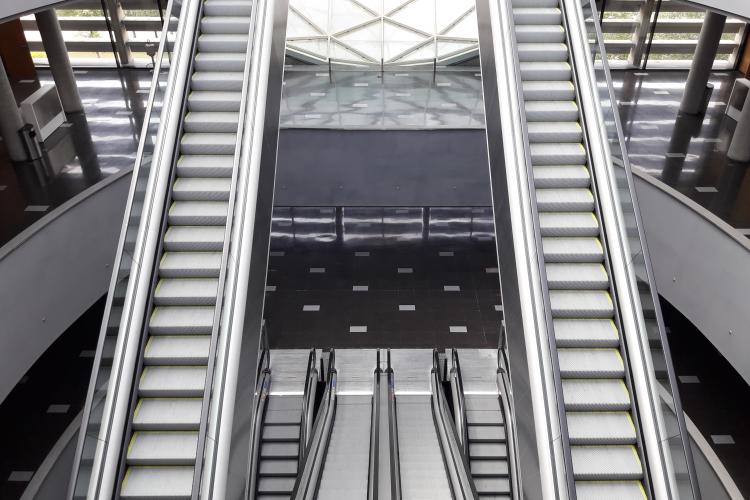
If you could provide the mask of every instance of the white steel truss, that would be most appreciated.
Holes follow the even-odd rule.
[[[447,64],[476,56],[478,49],[478,35],[475,4],[474,0],[291,0],[287,31],[287,48],[293,56],[313,63],[328,62],[369,66],[435,64]]]

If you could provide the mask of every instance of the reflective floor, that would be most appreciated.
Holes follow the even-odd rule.
[[[503,317],[491,208],[452,208],[438,207],[370,208],[366,207],[308,208],[277,207],[274,212],[264,314],[268,326],[270,347],[288,348],[329,347],[497,347]]]
[[[742,75],[736,72],[717,72],[712,74],[710,81],[715,87],[705,117],[679,114],[679,106],[687,75],[687,71],[615,71],[613,75],[630,160],[633,166],[653,176],[696,202],[744,234],[750,237],[750,176],[747,172],[750,164],[731,161],[726,155],[736,123],[724,114],[734,80]]]
[[[133,166],[146,102],[151,82],[150,72],[143,70],[97,70],[75,71],[85,112],[68,117],[69,121],[49,137],[44,143],[45,153],[42,161],[14,165],[8,159],[1,140],[0,147],[0,245],[4,244],[51,210],[103,179]],[[12,83],[18,103],[42,85],[52,83],[49,71],[39,70],[39,82],[28,80]]]

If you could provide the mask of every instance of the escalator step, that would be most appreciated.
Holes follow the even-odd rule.
[[[206,366],[146,366],[141,375],[138,388],[139,397],[203,397],[206,370]]]
[[[609,286],[609,280],[605,269],[602,264],[596,263],[546,263],[546,268],[547,276],[550,289],[561,290],[567,289],[586,290],[606,290]]]
[[[272,442],[270,443],[262,443],[260,452],[261,458],[296,459],[299,455],[299,443],[280,443]]]
[[[622,411],[629,410],[631,403],[629,393],[622,380],[614,379],[563,379],[562,384],[566,411]]]
[[[477,493],[481,495],[486,495],[490,494],[495,495],[510,494],[510,481],[506,478],[476,478],[474,481]]]
[[[561,43],[565,41],[565,33],[561,25],[516,25],[515,30],[518,43],[523,43],[527,42],[532,43],[536,42],[553,43]]]
[[[169,278],[165,278],[158,281],[154,296],[154,304],[157,306],[209,306],[215,304],[216,300],[218,285],[218,279],[214,278],[181,278],[177,279]]]
[[[300,438],[300,427],[297,425],[265,425],[263,429],[262,438],[264,442],[271,441],[298,442]]]
[[[252,11],[252,3],[245,0],[206,0],[204,8],[204,16],[250,16]]]
[[[177,499],[189,499],[191,494],[194,470],[193,466],[135,466],[129,467],[123,480],[120,497],[124,499],[139,499],[154,498]]]
[[[569,412],[567,416],[568,427],[571,444],[581,445],[596,444],[635,444],[636,440],[635,427],[629,413],[625,412]]]
[[[133,426],[135,430],[197,430],[199,426],[202,403],[202,398],[183,398],[179,399],[167,398],[141,398],[138,403],[133,418]]]
[[[507,446],[502,443],[473,443],[469,442],[469,456],[471,460],[494,459],[507,456]]]
[[[231,178],[234,158],[230,155],[182,155],[178,161],[177,166],[177,176],[184,178],[190,178],[195,177],[199,178],[206,177],[214,177]]]
[[[643,472],[635,446],[572,446],[571,451],[574,473],[577,480],[609,480],[616,481],[638,479],[642,478]]]
[[[281,459],[277,460],[269,459],[261,460],[258,474],[261,476],[296,476],[298,468],[298,461],[295,459]]]
[[[294,488],[295,478],[286,478],[264,477],[259,479],[258,484],[258,494],[290,494]]]
[[[603,249],[598,239],[594,237],[576,237],[572,238],[562,237],[547,237],[543,239],[543,245],[544,257],[546,262],[567,262],[572,263],[579,262],[592,262],[599,263],[603,262],[604,256]],[[550,227],[556,222],[549,219],[547,221],[547,231],[551,232],[556,229],[563,233],[562,226],[556,228]]]
[[[565,378],[623,378],[625,373],[622,359],[618,350],[610,348],[598,349],[576,349],[566,348],[558,350],[560,371],[561,376]]]
[[[467,428],[469,440],[471,442],[505,442],[506,437],[505,432],[505,427],[501,425],[468,425]]]
[[[615,347],[619,346],[619,335],[616,327],[613,321],[608,319],[555,319],[553,322],[555,333],[556,343],[558,347]]]
[[[562,14],[559,8],[553,7],[555,8],[513,8],[513,14],[514,20],[517,25],[561,25],[562,21]]]
[[[162,336],[151,336],[144,351],[144,363],[147,365],[205,365],[208,360],[211,338],[209,335],[191,336],[182,335],[178,336]]]
[[[127,463],[131,465],[190,465],[195,462],[198,437],[197,431],[136,431],[132,437],[127,452]]]
[[[212,251],[221,251],[223,247],[225,231],[225,227],[215,226],[173,226],[168,229],[164,239],[164,246],[166,251],[191,251],[195,252]]]
[[[225,225],[228,211],[228,202],[220,201],[175,201],[170,208],[168,216],[169,225]]]
[[[491,459],[487,459],[485,460],[470,460],[471,475],[478,477],[508,477],[509,473],[509,468],[507,460]]]

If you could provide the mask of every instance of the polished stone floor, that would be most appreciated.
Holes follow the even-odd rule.
[[[493,347],[498,345],[503,315],[491,208],[430,207],[380,208],[356,207],[322,208],[278,207],[274,213],[264,315],[268,326],[270,347],[287,348],[330,347],[344,348],[375,347],[411,348]]]
[[[736,72],[716,72],[710,77],[715,89],[705,118],[679,115],[678,108],[687,71],[636,71],[628,70],[612,72],[630,158],[634,166],[673,187],[730,224],[743,234],[750,235],[750,178],[747,174],[748,165],[727,160],[726,154],[734,127],[734,122],[723,115]],[[72,118],[71,123],[48,139],[45,145],[47,152],[45,164],[10,165],[0,140],[0,246],[54,208],[103,178],[130,167],[134,162],[151,76],[147,70],[90,69],[75,72],[86,113]],[[457,123],[453,126],[474,128],[483,122],[482,111],[474,108],[481,99],[456,83],[446,80],[451,85],[430,90],[435,96],[418,94],[405,99],[425,116],[438,113],[429,103],[458,102],[464,108],[464,101],[472,103],[472,120]],[[294,88],[286,91],[282,110],[295,116],[320,115],[321,111],[308,103],[312,94],[319,94],[304,74],[290,73],[290,82]],[[39,84],[33,81],[14,82],[14,90],[19,101],[35,90]],[[40,70],[39,82],[43,84],[52,82],[49,72]],[[357,87],[348,98],[353,99],[368,89]],[[285,126],[307,126],[286,118]],[[373,87],[374,99],[386,96]],[[441,109],[440,113],[457,113],[453,108]],[[371,112],[370,108],[356,109],[360,113]],[[467,73],[466,78],[475,78],[474,73]]]
[[[750,468],[750,428],[747,423],[750,412],[750,388],[723,356],[691,322],[662,298],[661,305],[684,410],[707,440],[745,497],[750,497],[750,477],[747,473]]]
[[[85,112],[68,117],[68,121],[44,142],[45,153],[42,161],[14,165],[8,159],[1,140],[0,147],[0,245],[4,244],[56,207],[108,176],[132,167],[135,159],[145,106],[151,82],[151,74],[145,70],[92,70],[75,71]],[[49,71],[39,70],[39,81],[29,80],[13,82],[13,88],[19,103],[41,85],[53,83]]]
[[[613,76],[626,142],[627,151],[633,167],[645,172],[677,190],[711,212],[746,236],[750,236],[750,163],[733,162],[726,156],[736,123],[724,114],[734,80],[742,75],[736,72],[714,72],[709,81],[715,87],[705,116],[684,115],[678,111],[687,75],[687,71],[614,71]]]
[[[0,427],[11,431],[4,434],[1,447],[4,452],[0,454],[0,499],[20,498],[33,474],[41,464],[60,436],[82,410],[84,406],[105,303],[102,297],[56,340],[27,372],[20,382],[0,405]],[[59,496],[64,499],[64,492]]]

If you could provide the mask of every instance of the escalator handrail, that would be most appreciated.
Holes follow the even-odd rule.
[[[520,476],[520,469],[517,452],[518,447],[516,435],[516,423],[511,385],[509,375],[509,363],[507,357],[507,352],[502,348],[498,350],[498,361],[497,380],[499,391],[501,410],[505,420],[505,432],[510,481],[511,496],[512,500],[519,500],[522,495],[522,482]]]
[[[302,405],[302,419],[300,429],[300,441],[299,460],[300,464],[304,458],[304,454],[313,423],[314,401],[316,388],[318,380],[318,372],[316,364],[317,358],[315,349],[311,349],[308,359],[308,363],[306,373],[306,381],[303,396]]]
[[[263,369],[256,392],[256,402],[254,406],[253,423],[250,445],[250,462],[248,484],[246,491],[246,498],[254,499],[257,489],[257,478],[260,461],[259,457],[260,445],[262,439],[263,427],[263,423],[265,416],[265,410],[269,394],[271,379],[271,369],[267,367]]]
[[[238,203],[244,205],[246,194],[245,190],[238,194],[238,186],[240,182],[240,169],[248,169],[250,155],[243,149],[246,119],[239,119],[236,134],[229,197],[223,243],[216,302],[214,309],[207,369],[202,399],[200,424],[191,498],[197,500],[200,494],[206,450],[206,440],[209,433],[209,411],[214,388],[215,368],[220,334],[224,333],[221,343],[228,344],[227,331],[220,328],[227,280],[229,256],[233,232],[235,207]],[[248,110],[250,98],[251,74],[253,70],[253,60],[257,53],[255,45],[255,35],[260,18],[257,6],[262,2],[253,2],[248,31],[248,43],[245,55],[243,81],[240,101],[239,116],[246,116],[253,108]],[[215,432],[219,432],[218,416],[214,421]],[[214,475],[212,469],[208,474],[212,483]],[[222,398],[224,390],[219,390],[218,397]],[[215,446],[210,448],[215,455],[216,450]],[[252,126],[247,128],[248,132],[252,133]],[[215,465],[215,460],[211,459],[210,463]],[[217,405],[217,409],[221,410],[221,405]]]
[[[395,378],[393,369],[391,365],[391,359],[390,350],[387,351],[387,361],[386,374],[388,386],[388,403],[390,463],[391,469],[390,473],[391,477],[391,500],[401,500],[402,493],[401,491],[400,460],[398,430],[397,409],[397,402],[395,392]]]
[[[378,494],[379,443],[380,421],[380,386],[382,371],[380,367],[380,351],[377,352],[377,363],[374,371],[373,390],[371,415],[370,438],[370,449],[368,465],[368,489],[367,500],[377,500]]]
[[[337,372],[335,366],[335,354],[333,349],[330,354],[326,389],[324,393],[322,407],[316,419],[312,437],[309,444],[300,473],[298,475],[291,497],[296,500],[311,500],[315,498],[321,477],[335,417],[337,397]]]
[[[458,354],[457,349],[451,349],[451,379],[454,383],[451,384],[455,404],[454,409],[456,428],[464,454],[468,456],[468,431],[467,424],[466,407],[464,389]]]
[[[222,497],[226,495],[228,462],[232,459],[228,456],[232,437],[227,431],[231,428],[233,414],[235,393],[228,395],[224,388],[240,382],[230,377],[237,372],[230,367],[240,357],[238,353],[243,343],[238,340],[250,333],[243,330],[244,314],[237,310],[247,302],[247,288],[248,272],[243,271],[249,264],[249,257],[255,220],[254,210],[257,194],[255,176],[259,175],[260,145],[264,124],[264,112],[260,89],[267,85],[268,65],[273,27],[273,0],[255,0],[252,6],[240,109],[240,127],[237,132],[231,193],[236,194],[236,201],[230,201],[221,268],[227,281],[218,288],[219,294],[213,324],[212,341],[217,340],[211,359],[217,365],[208,372],[213,379],[210,384],[206,383],[202,410],[206,411],[207,428],[204,435],[214,435],[210,445],[198,451],[210,468],[201,475],[195,472],[193,493],[211,497]],[[212,394],[217,401],[211,401]]]
[[[130,391],[133,381],[132,375],[140,348],[144,309],[147,303],[159,231],[153,229],[160,226],[166,202],[164,194],[171,175],[173,154],[177,147],[178,138],[177,133],[180,127],[193,51],[199,20],[201,1],[187,0],[182,4],[169,71],[151,162],[151,170],[149,174],[135,245],[130,259],[138,264],[130,276],[123,306],[123,312],[118,331],[118,337],[102,417],[102,422],[89,481],[88,494],[95,497],[112,495],[119,468],[118,460],[129,411]],[[148,129],[152,107],[148,107],[145,117],[136,163],[132,177],[130,193],[111,282],[108,301],[110,306],[119,269],[121,265],[140,167],[146,142],[150,139]],[[101,359],[102,350],[108,312],[103,325],[92,377],[91,395],[98,381],[94,381]],[[149,102],[153,106],[162,59],[159,59],[159,69],[155,68]],[[168,38],[169,20],[163,28],[159,51],[163,55]],[[86,438],[88,418],[85,418],[81,432],[81,440]],[[82,454],[77,449],[75,477]],[[74,494],[76,476],[71,482],[69,496]],[[92,399],[87,398],[88,417],[91,411]],[[169,12],[175,6],[171,2]],[[79,447],[84,443],[79,439]]]
[[[433,356],[433,366],[431,370],[431,406],[438,439],[453,497],[458,500],[474,499],[478,497],[466,458],[460,445],[454,424],[446,404],[441,384],[440,365],[437,350]]]
[[[658,383],[656,379],[637,282],[629,249],[627,226],[621,207],[612,152],[605,132],[606,128],[589,41],[580,1],[561,0],[563,15],[568,24],[573,67],[578,78],[581,115],[586,117],[584,128],[592,150],[592,172],[605,196],[599,196],[602,215],[602,225],[609,243],[614,286],[622,316],[622,334],[628,351],[637,408],[641,422],[642,438],[648,460],[649,478],[656,495],[675,499],[678,495],[672,465],[668,457],[669,438],[659,408]],[[616,112],[612,118],[615,122],[618,144],[623,153],[621,158],[632,200],[640,247],[658,323],[660,338],[667,345],[655,287],[629,162],[625,149],[619,117]],[[687,463],[693,497],[699,498],[692,455],[686,442],[684,419],[680,410],[678,416],[679,432],[683,450]],[[604,71],[608,97],[611,103],[616,103],[599,27],[595,21],[598,51]],[[679,400],[668,350],[664,348],[668,375],[677,404]]]
[[[490,9],[493,33],[500,32],[500,42],[494,40],[500,114],[509,116],[501,121],[505,165],[516,165],[515,169],[507,167],[510,203],[518,208],[511,207],[511,219],[517,219],[520,227],[512,227],[519,281],[523,289],[520,295],[525,337],[535,343],[527,348],[529,363],[537,363],[539,376],[533,375],[538,370],[529,370],[534,418],[543,420],[546,437],[537,436],[540,479],[543,491],[548,491],[555,497],[566,497],[570,500],[576,500],[571,449],[562,443],[569,443],[563,395],[551,309],[549,288],[547,282],[539,215],[534,181],[527,122],[523,109],[524,97],[512,5],[510,0],[488,0]]]
[[[67,499],[72,499],[75,494],[75,489],[79,476],[84,445],[87,437],[88,425],[95,397],[98,375],[101,369],[102,356],[112,309],[113,300],[118,285],[128,229],[132,219],[135,215],[133,205],[144,156],[145,147],[156,95],[162,70],[162,63],[167,45],[171,14],[174,4],[174,0],[169,0],[166,11],[167,20],[163,25],[161,32],[159,45],[152,74],[151,88],[145,109],[138,148],[136,155],[127,198],[123,221],[119,235],[117,249],[107,295],[104,313],[85,402],[73,463],[73,467],[68,487]],[[185,26],[178,23],[178,29]],[[101,402],[100,397],[96,402]]]

